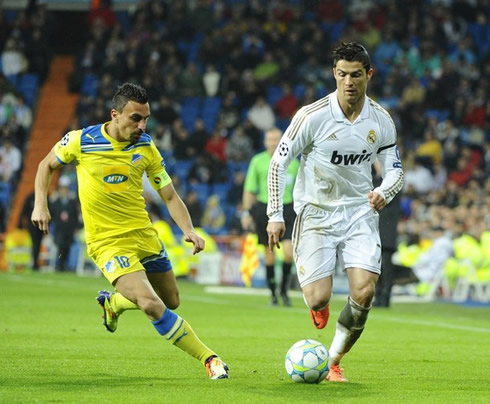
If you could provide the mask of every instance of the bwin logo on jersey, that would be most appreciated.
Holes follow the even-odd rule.
[[[337,165],[343,164],[344,165],[348,165],[361,164],[367,160],[371,157],[372,153],[368,153],[364,149],[361,154],[341,154],[335,149],[332,154],[330,162]]]
[[[124,182],[128,180],[128,177],[122,174],[112,174],[105,176],[103,179],[104,182],[110,184],[119,184]]]

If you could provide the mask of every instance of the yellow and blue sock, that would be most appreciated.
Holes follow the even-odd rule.
[[[157,332],[163,336],[169,341],[193,357],[199,360],[204,364],[210,356],[218,356],[204,344],[195,333],[188,322],[167,308],[160,319],[152,322]]]

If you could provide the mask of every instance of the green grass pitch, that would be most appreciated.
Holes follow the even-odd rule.
[[[290,346],[299,339],[310,338],[320,340],[328,347],[334,332],[336,318],[344,305],[345,299],[333,299],[331,320],[326,329],[318,330],[312,327],[302,298],[293,298],[293,308],[270,308],[266,297],[207,293],[205,288],[183,280],[179,281],[182,303],[177,312],[191,324],[203,341],[218,352],[230,366],[230,380],[209,381],[201,364],[160,337],[143,314],[137,311],[127,312],[120,317],[119,328],[115,334],[108,333],[101,324],[101,311],[95,300],[96,292],[109,286],[104,278],[81,278],[72,274],[0,273],[0,403],[238,403],[317,403],[321,402],[372,403],[490,403],[490,309],[472,308],[449,304],[394,304],[391,309],[373,309],[362,337],[342,363],[350,383],[338,384],[323,382],[317,385],[296,384],[289,379],[284,368],[284,356]]]

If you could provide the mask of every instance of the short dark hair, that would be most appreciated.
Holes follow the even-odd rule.
[[[127,82],[119,86],[114,95],[112,99],[112,108],[121,113],[128,101],[134,101],[141,104],[146,104],[148,101],[148,97],[145,89],[137,84]]]
[[[365,47],[360,44],[356,42],[351,42],[347,43],[343,42],[333,50],[333,67],[336,67],[336,65],[339,60],[343,60],[351,62],[356,61],[361,63],[367,72],[371,69],[371,62],[370,57]]]

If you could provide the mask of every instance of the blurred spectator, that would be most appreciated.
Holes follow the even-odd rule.
[[[25,51],[26,57],[29,62],[28,71],[38,75],[40,83],[43,83],[48,75],[50,62],[52,57],[52,51],[49,45],[48,39],[42,32],[40,28],[35,28],[32,32],[26,42]]]
[[[99,3],[98,7],[92,7],[88,14],[87,19],[87,23],[89,27],[92,27],[97,20],[103,23],[106,28],[112,28],[115,24],[117,20],[116,15],[112,7],[112,0],[99,0],[98,3]]]
[[[238,125],[240,118],[240,113],[238,109],[234,104],[234,94],[230,92],[225,95],[223,103],[218,116],[218,123],[230,132]]]
[[[194,125],[194,129],[191,134],[191,140],[198,154],[202,153],[210,136],[205,127],[205,121],[201,118],[196,118]]]
[[[198,97],[203,95],[203,91],[202,80],[201,75],[197,68],[196,64],[191,62],[186,67],[179,76],[179,89],[181,96],[186,97]]]
[[[435,164],[439,164],[442,160],[443,154],[443,149],[441,144],[439,140],[435,136],[432,129],[428,128],[424,133],[424,142],[417,147],[415,152],[416,158],[427,158],[431,166]]]
[[[290,119],[294,114],[298,108],[298,100],[296,96],[292,92],[291,85],[285,82],[282,86],[282,95],[275,105],[275,111],[277,112],[277,116],[281,119]]]
[[[221,77],[220,73],[216,70],[215,66],[211,64],[208,64],[204,73],[202,77],[203,85],[205,91],[205,95],[209,97],[213,97],[217,95],[220,87],[220,83]]]
[[[70,249],[74,239],[74,235],[79,227],[79,208],[77,199],[71,195],[70,188],[70,180],[66,177],[61,176],[59,181],[58,194],[56,198],[50,203],[50,212],[52,216],[52,221],[54,225],[54,241],[57,247],[56,271],[64,271],[68,270],[68,260]]]
[[[10,178],[10,182],[14,181],[15,182],[22,164],[22,156],[20,151],[13,143],[11,139],[7,137],[4,139],[3,146],[0,147],[0,155],[5,162],[9,165],[12,173]]]
[[[163,124],[165,126],[171,126],[179,116],[177,107],[173,101],[166,95],[162,94],[159,99],[157,106],[153,109],[152,113],[159,123]]]
[[[259,96],[253,105],[248,112],[247,117],[253,125],[256,128],[261,131],[265,131],[274,127],[275,120],[275,116],[272,107],[266,102],[265,97]]]
[[[28,61],[26,57],[22,51],[17,40],[13,38],[8,39],[4,48],[1,54],[2,69],[4,74],[7,76],[15,76],[22,73],[26,72],[28,68]]]
[[[16,118],[16,122],[26,131],[28,131],[32,124],[32,112],[29,106],[25,104],[23,97],[19,96],[16,99],[16,103],[13,107],[13,112]]]
[[[433,187],[433,179],[431,171],[423,165],[423,163],[417,158],[413,158],[413,165],[407,162],[406,164],[404,161],[405,175],[405,182],[404,189],[411,187],[419,194],[427,194]]]
[[[197,227],[201,227],[201,221],[203,214],[203,208],[198,198],[197,192],[194,190],[190,190],[186,196],[184,201],[186,205],[190,215],[193,224]]]
[[[227,197],[227,202],[232,206],[236,206],[240,203],[241,204],[243,192],[243,188],[245,179],[245,173],[242,171],[236,171],[233,176],[233,182],[228,192]]]
[[[254,70],[254,74],[255,78],[259,83],[263,83],[270,84],[272,83],[280,68],[279,64],[277,62],[274,57],[273,53],[269,51],[265,51],[264,58],[262,62],[258,63]]]
[[[227,144],[227,139],[222,135],[220,130],[216,129],[208,139],[205,146],[205,152],[209,155],[213,157],[217,160],[222,162],[226,162],[227,158],[226,152]]]
[[[195,157],[200,151],[193,142],[189,135],[188,131],[183,127],[174,127],[173,137],[173,149],[174,157],[178,159],[191,159]]]
[[[227,161],[236,162],[244,162],[249,161],[251,157],[254,153],[252,142],[246,135],[243,128],[239,125],[233,132],[227,141],[226,150]]]
[[[163,153],[173,153],[172,133],[170,129],[161,123],[157,123],[154,130],[152,132],[152,138],[159,151]]]
[[[223,229],[225,222],[226,217],[220,205],[220,200],[218,195],[212,195],[207,198],[203,216],[201,222],[201,226],[213,232],[217,232]]]
[[[23,229],[27,229],[30,235],[32,243],[31,254],[31,266],[34,271],[39,270],[39,264],[40,266],[39,258],[41,246],[42,239],[44,235],[42,231],[32,224],[31,219],[31,215],[34,208],[34,193],[32,190],[27,196],[23,204],[19,219],[18,228]]]
[[[228,232],[232,235],[243,235],[246,233],[242,226],[241,222],[241,218],[244,213],[243,208],[242,202],[238,202],[238,203],[231,216],[229,219],[229,222],[227,228]]]
[[[12,169],[10,165],[7,160],[6,160],[2,154],[0,154],[0,182],[10,182],[13,174]]]

